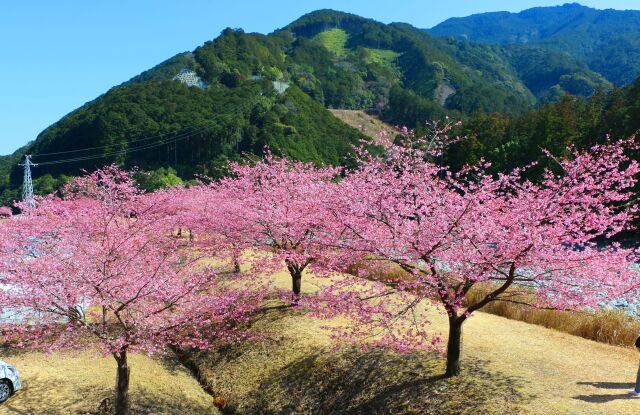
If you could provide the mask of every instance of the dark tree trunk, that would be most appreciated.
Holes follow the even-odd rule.
[[[462,325],[464,320],[456,317],[449,317],[449,333],[447,347],[447,357],[445,377],[450,377],[460,375],[460,362],[462,343]]]
[[[239,272],[240,274],[241,270],[240,265],[238,260],[234,258],[233,262],[234,268],[234,273],[238,274]]]
[[[294,294],[296,297],[300,295],[301,291],[301,285],[302,273],[300,272],[295,272],[291,274],[292,278],[292,290]]]
[[[292,278],[292,291],[294,295],[294,300],[300,296],[301,290],[301,285],[302,273],[305,267],[306,266],[300,266],[296,263],[287,261],[287,268]]]
[[[125,350],[121,352],[114,353],[114,357],[117,362],[116,398],[115,405],[116,415],[130,415],[129,385],[130,375],[130,368],[127,361],[127,351]]]

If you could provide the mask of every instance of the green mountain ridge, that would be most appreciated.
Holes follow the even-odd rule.
[[[308,14],[269,35],[226,29],[216,38],[189,52],[180,53],[114,88],[70,113],[38,135],[37,140],[17,152],[34,154],[36,180],[46,181],[47,186],[36,186],[38,190],[55,188],[66,177],[110,163],[150,170],[171,166],[185,179],[197,174],[217,176],[224,173],[225,162],[245,153],[259,154],[266,145],[287,156],[317,163],[342,164],[352,145],[365,136],[334,117],[326,108],[366,109],[395,125],[420,126],[425,120],[497,112],[514,115],[524,114],[543,103],[558,101],[566,93],[590,97],[597,89],[609,90],[612,86],[606,79],[566,53],[535,45],[490,45],[434,36],[405,23],[385,24],[351,14],[322,9]],[[0,163],[0,191],[3,204],[18,195],[22,175],[15,158]],[[172,79],[183,70],[194,71],[188,75],[203,81],[206,87],[188,86]]]
[[[575,3],[552,7],[538,7],[525,10],[519,13],[497,12],[476,14],[466,17],[449,19],[426,31],[436,36],[450,36],[476,43],[506,45],[529,44],[538,45],[547,49],[569,54],[575,59],[588,65],[590,69],[601,74],[610,81],[620,86],[633,82],[640,74],[640,11],[633,10],[594,9]]]

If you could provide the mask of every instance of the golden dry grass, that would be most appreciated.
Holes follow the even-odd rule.
[[[442,415],[519,413],[526,396],[518,391],[520,380],[503,375],[500,371],[489,372],[484,361],[471,358],[466,360],[467,370],[465,376],[452,379],[443,379],[444,361],[439,355],[426,353],[404,355],[381,349],[366,351],[355,349],[335,350],[330,334],[321,326],[345,323],[341,318],[328,322],[307,317],[304,312],[290,309],[279,309],[272,303],[273,309],[265,313],[254,323],[253,330],[269,335],[264,342],[237,345],[215,352],[202,352],[192,355],[192,362],[197,365],[209,388],[237,414],[435,414]],[[302,292],[309,294],[325,283],[325,279],[305,275]],[[289,288],[289,275],[283,271],[271,278],[278,288]]]
[[[336,351],[331,348],[333,341],[321,327],[323,323],[296,312],[279,310],[267,314],[256,323],[256,328],[271,333],[271,341],[232,347],[217,353],[202,353],[195,358],[212,389],[241,414],[321,414],[325,413],[364,414],[489,414],[493,413],[623,415],[640,414],[640,400],[631,399],[626,391],[632,387],[638,365],[638,357],[636,351],[595,342],[539,326],[478,312],[464,325],[462,376],[450,381],[437,378],[444,368],[444,356],[429,354],[398,355],[380,350],[370,353],[350,350]],[[444,314],[428,305],[422,305],[420,311],[428,316],[433,323],[427,328],[446,337],[447,323]],[[303,279],[303,292],[311,292],[324,283],[323,279],[306,275]],[[275,285],[285,288],[289,287],[289,277],[285,272],[274,276]]]
[[[570,312],[532,308],[519,304],[498,301],[490,303],[481,310],[484,312],[557,330],[587,339],[609,344],[631,348],[640,333],[640,321],[626,314],[620,310],[604,310],[577,312]],[[481,288],[470,292],[467,299],[472,303],[476,303],[487,291]]]
[[[497,372],[489,373],[483,361],[468,359],[466,376],[445,380],[439,376],[444,370],[444,362],[438,355],[419,353],[404,355],[380,349],[365,351],[357,349],[333,350],[333,343],[321,326],[322,322],[305,317],[302,312],[275,310],[264,315],[255,329],[270,333],[269,339],[259,343],[238,345],[216,352],[201,352],[191,357],[210,386],[218,396],[219,400],[227,403],[230,413],[247,414],[430,414],[444,415],[520,413],[521,402],[526,398],[518,391],[518,380]]]
[[[389,136],[393,137],[398,133],[395,128],[383,122],[377,118],[366,113],[360,110],[353,110],[331,109],[332,114],[348,125],[359,130],[364,134],[370,137],[375,138],[381,131],[385,131]]]
[[[462,376],[447,380],[437,376],[444,371],[444,359],[442,355],[423,353],[402,355],[379,349],[371,351],[333,349],[334,342],[322,326],[328,324],[341,324],[344,320],[325,322],[310,318],[300,311],[272,309],[254,322],[254,330],[268,334],[268,340],[227,347],[216,352],[200,353],[192,357],[209,389],[216,395],[215,402],[228,404],[228,413],[249,414],[452,414],[535,414],[628,415],[640,413],[640,400],[630,399],[625,390],[632,387],[638,365],[638,354],[629,349],[598,343],[557,331],[484,313],[477,313],[464,325]],[[4,357],[20,369],[28,387],[0,408],[0,414],[73,414],[94,410],[100,400],[111,394],[115,375],[112,359],[97,359],[91,354],[49,356],[29,353]],[[137,413],[178,414],[216,413],[212,398],[205,394],[188,372],[172,360],[154,360],[137,355],[132,360],[132,397]],[[427,316],[432,323],[427,330],[446,335],[447,321],[442,311],[423,303],[418,312]],[[303,294],[310,294],[326,283],[326,279],[305,275],[303,279]],[[278,288],[290,288],[290,277],[285,271],[271,277]]]
[[[482,308],[482,312],[553,329],[594,341],[624,347],[632,347],[640,333],[640,321],[620,310],[603,310],[572,312],[534,308],[511,302],[495,301]],[[411,277],[408,273],[395,264],[383,264],[375,262],[375,265],[360,264],[347,271],[355,275],[357,270],[366,278],[377,281],[398,281]],[[490,285],[476,285],[467,295],[467,303],[473,304],[479,302],[489,291]],[[534,304],[533,299],[525,296],[520,296],[512,299],[522,302]]]
[[[115,360],[110,357],[101,357],[92,352],[43,354],[44,353],[3,353],[1,358],[15,365],[19,371],[25,387],[0,406],[0,414],[31,415],[66,415],[94,413],[103,399],[113,396],[115,381]],[[173,415],[177,414],[214,415],[219,413],[212,403],[212,399],[184,367],[171,355],[161,358],[150,358],[143,355],[132,355],[130,359],[131,371],[131,386],[130,393],[134,414]]]

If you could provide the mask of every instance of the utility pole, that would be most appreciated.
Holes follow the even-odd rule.
[[[29,207],[35,207],[35,202],[33,186],[31,171],[31,167],[37,166],[37,164],[32,163],[31,159],[32,155],[25,155],[25,162],[19,166],[24,166],[23,193],[22,198],[24,203]]]

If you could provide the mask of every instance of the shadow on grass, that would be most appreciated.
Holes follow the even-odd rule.
[[[620,389],[627,390],[635,388],[635,383],[615,382],[608,382],[577,382],[578,385],[592,386],[599,389]]]
[[[439,415],[492,415],[517,414],[530,397],[521,393],[524,383],[521,379],[488,370],[486,362],[469,358],[463,359],[463,375],[448,379],[443,378],[445,359],[441,354],[431,353],[399,354],[384,348],[366,349],[326,349],[315,345],[312,339],[319,334],[318,327],[306,325],[304,309],[274,307],[256,315],[255,329],[269,336],[264,342],[231,345],[211,352],[185,351],[184,360],[196,368],[200,382],[216,396],[223,396],[227,406],[224,413],[262,415],[379,415],[386,414],[403,415],[428,414]],[[234,379],[239,382],[234,387]]]
[[[87,402],[87,396],[93,397],[97,394],[101,395],[105,391],[96,391],[95,388],[78,390],[72,395],[61,393],[58,389],[59,385],[52,384],[39,378],[38,376],[31,376],[27,381],[23,382],[23,389],[17,392],[8,400],[4,403],[0,404],[0,408],[10,414],[23,415],[41,414],[54,415],[65,415],[75,413],[68,408],[74,407],[91,408],[97,408],[100,402]]]
[[[153,357],[156,361],[162,365],[162,367],[172,374],[174,374],[177,372],[185,370],[184,366],[179,359],[179,357],[176,352],[177,349],[169,349],[165,354],[159,355]]]
[[[575,396],[572,398],[586,402],[593,403],[605,403],[617,400],[639,399],[627,393],[622,393],[620,394],[611,395],[609,394],[601,394],[581,395]]]
[[[520,380],[485,370],[485,362],[468,359],[464,361],[464,374],[455,378],[445,379],[441,374],[444,369],[442,356],[435,354],[399,354],[383,349],[366,350],[320,351],[291,363],[275,376],[263,382],[254,394],[238,408],[240,412],[264,415],[305,414],[431,414],[446,415],[519,413],[519,405],[526,399],[517,390],[523,385]]]
[[[591,403],[605,403],[617,400],[638,399],[626,392],[635,387],[635,383],[619,382],[595,381],[582,381],[577,383],[577,385],[591,386],[598,389],[615,390],[623,390],[623,393],[613,394],[586,394],[574,396],[573,399]]]
[[[205,404],[191,400],[185,394],[182,398],[174,393],[171,397],[167,397],[148,388],[144,388],[135,391],[132,395],[132,413],[137,414],[146,415],[167,414],[165,415],[182,414],[191,414],[195,415],[206,414],[219,414],[212,402]]]

